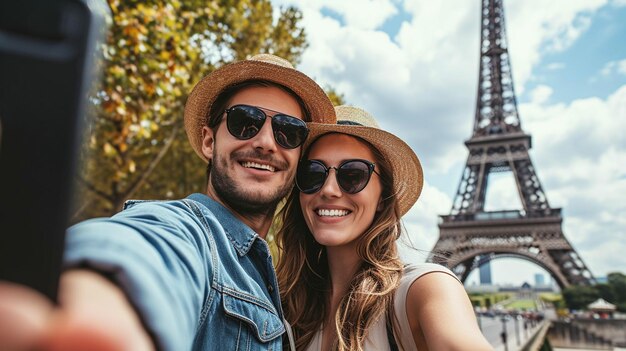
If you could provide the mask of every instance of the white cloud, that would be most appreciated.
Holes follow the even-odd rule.
[[[576,100],[569,104],[556,104],[544,106],[536,103],[520,104],[520,113],[523,117],[523,128],[532,131],[534,148],[541,151],[541,157],[556,163],[560,166],[567,168],[565,162],[570,162],[577,158],[583,158],[597,162],[600,155],[611,147],[626,148],[626,139],[625,135],[626,127],[626,103],[626,86],[623,86],[605,100],[597,98],[589,98]],[[573,172],[570,168],[568,172]]]
[[[530,93],[531,101],[534,103],[538,104],[542,104],[544,103],[549,99],[553,92],[553,89],[548,86],[544,85],[539,85]]]
[[[621,74],[626,75],[626,59],[624,59],[619,62],[617,71]]]
[[[551,70],[560,70],[565,68],[565,64],[561,62],[554,62],[556,63],[551,63],[546,65],[546,69]]]
[[[607,77],[615,74],[619,74],[626,75],[626,59],[622,59],[624,60],[616,61],[611,61],[607,62],[600,72],[600,75]]]
[[[379,27],[390,17],[397,13],[397,9],[390,1],[382,0],[343,0],[341,1],[328,1],[326,5],[327,7],[343,14],[348,26],[352,26],[360,29],[371,30]]]
[[[399,12],[391,0],[344,0],[340,1],[328,0],[310,0],[306,1],[280,0],[275,0],[271,2],[275,5],[281,5],[294,4],[298,7],[306,12],[307,16],[314,12],[318,12],[323,9],[327,9],[339,15],[342,20],[346,22],[346,26],[356,28],[362,30],[373,30],[381,26],[387,20]]]
[[[611,3],[613,6],[618,7],[626,6],[626,0],[612,0]]]
[[[531,78],[532,67],[539,62],[543,55],[549,52],[562,51],[568,48],[590,25],[590,14],[597,9],[606,4],[608,0],[581,0],[548,2],[540,0],[528,0],[504,2],[509,47],[509,51],[512,57],[513,74],[518,94],[523,92],[523,87],[527,80]]]
[[[609,76],[613,71],[615,67],[616,63],[615,61],[610,61],[601,69],[600,74],[603,76]]]
[[[437,227],[439,215],[449,213],[452,204],[450,198],[444,193],[425,182],[422,193],[415,206],[404,216],[403,220],[406,231],[406,235],[401,239],[400,252],[404,260],[408,262],[424,262],[430,251],[434,246],[438,238],[438,233],[432,229]]]
[[[523,208],[517,189],[516,181],[514,175],[510,170],[506,172],[496,173],[490,173],[488,177],[488,185],[486,194],[484,207],[486,211],[513,210],[519,210]]]
[[[626,84],[606,99],[591,98],[578,100],[568,104],[547,105],[535,102],[520,105],[520,110],[525,119],[525,129],[532,132],[534,149],[531,156],[552,207],[564,207],[564,229],[565,235],[594,272],[600,274],[626,268],[626,257],[617,254],[615,247],[607,251],[607,242],[623,251],[626,247],[621,239],[626,233],[626,220],[623,216],[626,206],[623,197],[626,192],[626,170],[623,166],[626,160],[626,90]]]

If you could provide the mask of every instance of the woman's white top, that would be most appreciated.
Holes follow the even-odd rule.
[[[394,297],[394,312],[398,324],[394,330],[394,334],[399,350],[408,351],[417,351],[417,350],[410,327],[407,314],[406,303],[408,291],[413,282],[422,276],[429,273],[438,272],[451,275],[457,279],[455,275],[450,270],[443,266],[431,263],[423,263],[421,264],[412,264],[406,266],[398,288]],[[364,350],[390,351],[390,346],[388,340],[386,325],[386,313],[380,319],[371,326],[364,344]],[[322,330],[319,330],[315,335],[305,351],[321,351],[322,337]],[[396,328],[398,328],[401,334],[397,336]]]

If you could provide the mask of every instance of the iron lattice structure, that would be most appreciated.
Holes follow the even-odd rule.
[[[522,130],[517,105],[507,44],[502,0],[482,0],[480,64],[478,88],[473,135],[465,144],[470,151],[453,204],[450,215],[442,216],[439,226],[440,236],[431,253],[429,261],[442,264],[452,269],[463,282],[470,272],[486,262],[499,257],[514,257],[526,259],[542,267],[552,275],[561,288],[574,284],[590,284],[595,281],[591,273],[563,234],[561,210],[550,206],[529,155],[531,137]],[[484,207],[489,173],[511,171],[514,177],[523,209],[511,211],[485,211]]]

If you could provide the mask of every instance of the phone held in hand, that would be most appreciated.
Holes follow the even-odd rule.
[[[105,0],[20,0],[0,2],[0,280],[8,280],[29,286],[56,300],[65,235],[72,196],[72,186],[80,141],[81,129],[86,121],[85,113],[90,85],[97,77],[94,64],[98,47],[104,39],[109,8]]]

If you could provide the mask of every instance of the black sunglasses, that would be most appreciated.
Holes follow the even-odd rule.
[[[247,140],[252,138],[257,135],[262,128],[268,116],[261,108],[247,105],[235,105],[225,110],[227,122],[227,128],[231,135],[240,140]],[[292,149],[302,145],[308,135],[309,130],[304,121],[298,118],[278,112],[271,117],[271,124],[275,141],[284,148],[288,149]]]
[[[296,184],[299,190],[306,194],[312,194],[320,190],[323,186],[328,176],[330,169],[335,169],[336,179],[343,192],[350,194],[355,194],[363,190],[367,185],[371,177],[372,172],[378,174],[375,170],[375,164],[366,160],[358,159],[351,159],[343,162],[337,167],[328,167],[319,160],[304,160],[299,163],[296,179]]]

